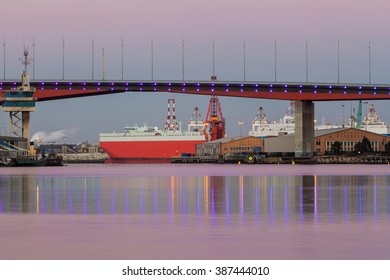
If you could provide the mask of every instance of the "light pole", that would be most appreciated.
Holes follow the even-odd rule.
[[[309,48],[308,44],[308,40],[306,38],[306,46],[305,44],[306,52],[306,83],[308,83],[308,74],[309,76],[308,72],[309,70],[308,67],[309,69],[308,56],[308,48]]]
[[[240,129],[240,138],[242,138],[242,127],[244,123],[244,121],[243,120],[239,120],[238,125],[239,123]]]
[[[368,59],[369,75],[369,84],[371,84],[371,46],[370,41],[369,39],[368,50]]]
[[[92,57],[91,59],[92,63],[92,67],[91,71],[92,75],[92,80],[94,80],[94,46],[95,46],[94,42],[94,38],[92,38],[92,45],[91,43],[92,51],[91,53]]]
[[[344,104],[340,105],[342,106],[342,128],[346,127],[345,126],[344,121],[345,123],[345,113],[344,109],[345,105]]]
[[[7,47],[6,42],[4,37],[3,48],[3,70],[4,78],[3,78],[5,81],[6,73],[6,45]]]
[[[154,47],[153,37],[151,40],[151,80],[155,79],[154,78],[154,49],[153,51]]]
[[[275,38],[274,45],[274,81],[277,82],[277,41]]]
[[[64,66],[65,60],[65,42],[63,37],[62,50],[62,65],[63,63],[62,67],[63,65],[62,69],[63,67],[62,72],[62,80],[64,80],[65,64]]]
[[[121,43],[121,75],[123,81],[124,78],[124,49],[123,51],[124,47],[123,38],[122,36]]]
[[[366,116],[364,118],[365,129],[367,132],[367,119],[368,121],[367,114],[367,109],[368,101],[364,101],[363,103],[365,104],[365,114]]]
[[[215,41],[213,38],[212,43],[212,75],[211,80],[216,80],[215,71]]]
[[[337,50],[337,83],[340,83],[340,43],[338,39]]]
[[[63,65],[62,70],[62,80],[64,80],[65,66],[65,42],[63,37],[62,50],[62,65],[63,63],[62,67]]]
[[[184,53],[185,49],[184,51],[185,44],[184,43],[184,39],[182,39],[181,46],[182,53],[180,54],[182,54],[181,57],[182,78],[183,82],[185,78],[184,79],[185,75],[185,63],[184,65],[185,57],[185,51]]]
[[[33,49],[33,59],[32,57],[33,65],[33,80],[35,80],[35,46],[36,46],[35,42],[35,38],[33,38],[33,45],[32,43]]]
[[[243,73],[244,81],[246,81],[246,43],[244,38],[243,40]]]

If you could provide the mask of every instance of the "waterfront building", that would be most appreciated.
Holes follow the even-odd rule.
[[[216,140],[196,145],[196,155],[199,156],[216,156],[214,157],[236,154],[255,154],[263,151],[263,145],[265,139],[251,136],[247,136],[245,137],[223,138]]]
[[[365,137],[369,140],[372,148],[374,152],[384,152],[386,143],[390,141],[390,137],[372,132],[354,128],[335,128],[337,129],[315,130],[314,150],[317,155],[324,155],[331,151],[332,145],[337,141],[341,143],[341,150],[344,152],[351,152],[355,150],[355,145]],[[277,137],[267,138],[264,139],[264,152],[269,153],[293,153],[295,150],[295,133]]]

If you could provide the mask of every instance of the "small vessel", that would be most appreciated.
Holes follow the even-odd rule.
[[[16,166],[14,167],[21,166],[44,166],[46,165],[47,157],[45,156],[40,156],[42,157],[36,156],[18,156],[18,157],[11,159],[9,166]]]
[[[105,161],[108,163],[163,162],[170,162],[170,158],[184,154],[195,154],[195,145],[207,141],[203,132],[204,128],[204,123],[196,119],[191,119],[188,123],[188,130],[184,131],[177,123],[175,115],[174,104],[174,99],[168,99],[168,117],[165,126],[163,130],[158,129],[158,127],[145,125],[141,126],[136,125],[124,127],[123,132],[119,133],[100,133],[99,138],[100,146],[103,151],[109,155],[109,160]],[[200,116],[198,108],[196,106],[193,116]]]

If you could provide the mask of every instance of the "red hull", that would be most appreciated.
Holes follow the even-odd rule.
[[[123,163],[146,162],[169,162],[169,159],[176,156],[179,156],[183,153],[195,154],[195,145],[206,142],[194,140],[186,141],[180,140],[178,141],[111,141],[107,142],[103,141],[100,142],[100,147],[108,154],[110,158],[107,162],[116,163]]]

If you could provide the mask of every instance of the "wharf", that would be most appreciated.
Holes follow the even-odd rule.
[[[110,158],[108,156],[106,153],[96,152],[98,153],[74,153],[70,154],[70,153],[59,154],[63,159],[63,161],[69,164],[74,163],[103,163]]]
[[[171,163],[223,163],[218,157],[210,156],[184,156],[182,157],[175,157],[171,158]]]
[[[250,164],[390,164],[390,156],[384,155],[373,155],[345,156],[318,156],[310,158],[282,157],[267,157],[256,155],[250,156],[224,157],[202,156],[181,157],[177,157],[171,158],[171,163],[216,163],[223,164],[221,163]]]
[[[326,156],[316,157],[316,163],[321,164],[390,164],[390,156],[380,155],[363,155],[359,156]]]

